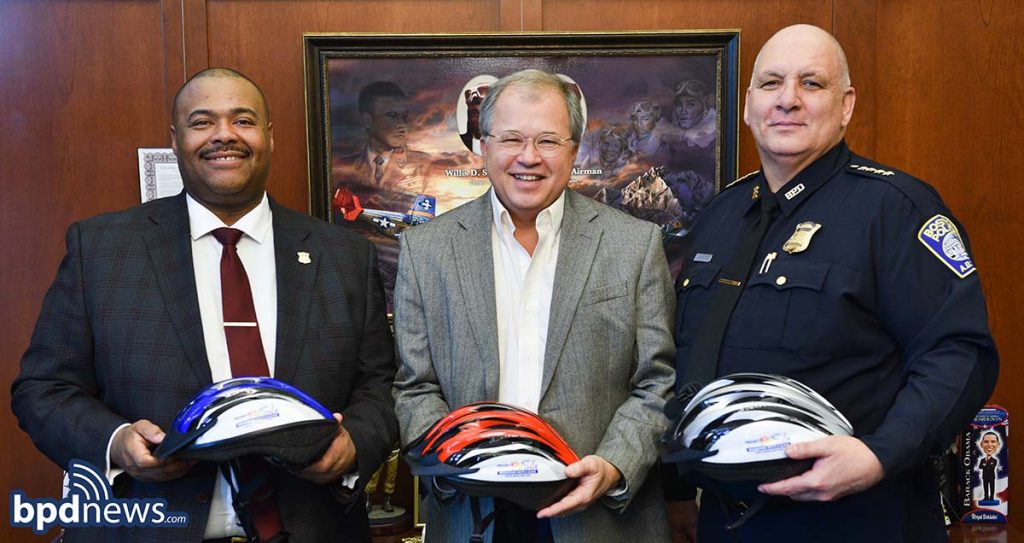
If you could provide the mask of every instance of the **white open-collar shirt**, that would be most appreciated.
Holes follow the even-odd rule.
[[[499,401],[514,404],[537,413],[539,404],[550,311],[565,201],[564,191],[555,202],[540,212],[536,219],[538,242],[531,256],[514,237],[515,227],[508,212],[491,189],[490,194],[493,218],[491,233],[499,355]]]

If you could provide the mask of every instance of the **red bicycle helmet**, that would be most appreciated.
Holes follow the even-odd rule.
[[[402,454],[414,475],[439,478],[470,497],[498,497],[532,510],[539,510],[559,500],[575,486],[576,482],[565,476],[565,467],[579,460],[578,456],[558,433],[538,415],[516,406],[494,402],[479,402],[464,406],[441,418],[424,433],[403,448]]]

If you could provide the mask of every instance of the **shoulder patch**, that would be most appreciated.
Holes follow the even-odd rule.
[[[959,278],[965,278],[976,270],[964,243],[955,224],[944,215],[936,214],[925,222],[918,234],[918,240],[943,263],[953,271]]]
[[[755,170],[755,171],[748,173],[726,185],[723,189],[727,189],[739,184],[747,180],[760,173],[760,170]]]

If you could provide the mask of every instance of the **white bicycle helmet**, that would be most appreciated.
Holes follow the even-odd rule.
[[[805,385],[789,377],[755,373],[739,373],[723,377],[700,389],[686,404],[662,439],[664,450],[663,461],[667,463],[686,463],[691,468],[713,479],[725,481],[751,480],[769,482],[794,476],[810,468],[812,460],[797,461],[788,458],[784,451],[787,445],[811,441],[833,435],[852,435],[853,429],[848,420],[823,397]]]

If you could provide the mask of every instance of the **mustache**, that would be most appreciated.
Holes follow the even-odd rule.
[[[245,157],[251,156],[251,152],[248,148],[236,145],[215,145],[203,149],[200,153],[200,158],[206,158],[212,154],[226,152],[236,152],[241,154]]]

